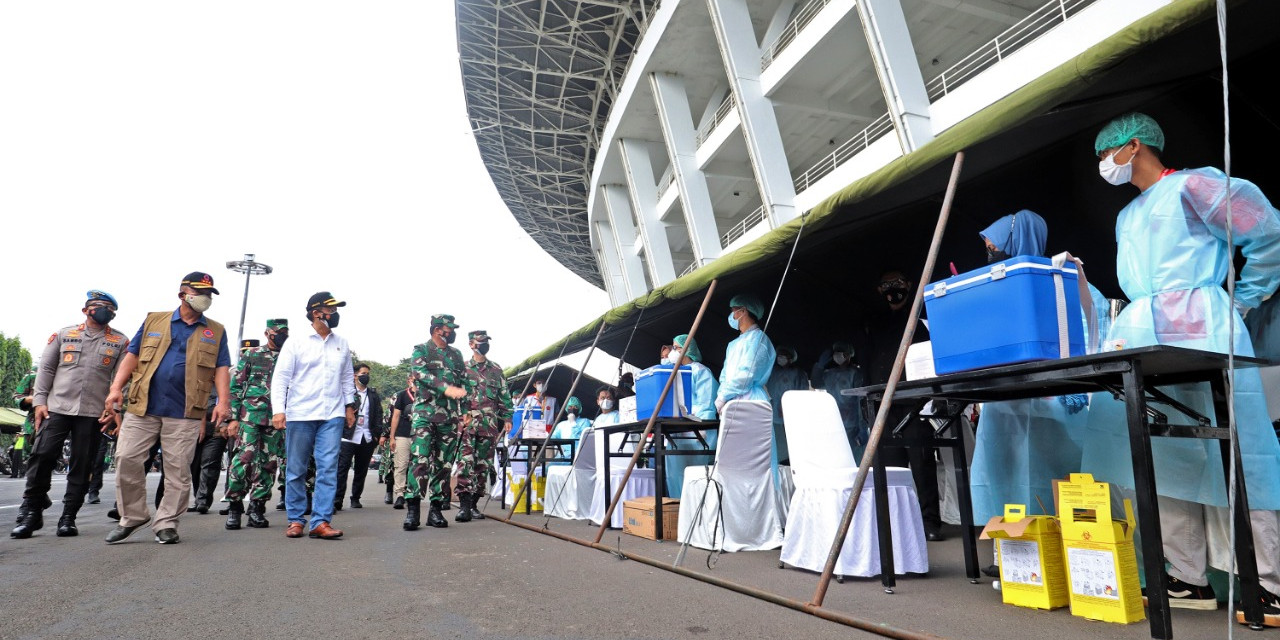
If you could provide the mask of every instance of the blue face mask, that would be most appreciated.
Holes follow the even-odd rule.
[[[728,319],[729,326],[735,330],[739,330],[739,320],[735,316],[734,311],[731,310]]]

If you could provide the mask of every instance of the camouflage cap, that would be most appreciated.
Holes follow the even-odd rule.
[[[265,326],[269,329],[274,329],[278,330],[283,329],[288,329],[288,323],[287,319],[281,318],[274,319],[268,319]]]
[[[447,326],[451,328],[457,328],[458,326],[455,321],[455,317],[453,315],[445,314],[436,314],[431,316],[430,324],[432,327],[439,326]]]
[[[488,335],[486,330],[476,330],[468,333],[468,340],[484,342],[491,340],[491,337]]]

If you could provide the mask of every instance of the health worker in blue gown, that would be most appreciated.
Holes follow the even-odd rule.
[[[1235,354],[1248,357],[1254,354],[1242,317],[1280,287],[1280,215],[1255,184],[1211,168],[1175,170],[1163,165],[1164,133],[1153,118],[1133,112],[1109,122],[1095,140],[1101,178],[1113,185],[1133,184],[1141,192],[1120,211],[1116,222],[1117,278],[1130,302],[1117,317],[1107,336],[1127,348],[1160,344],[1227,353],[1230,328],[1234,326]],[[1218,601],[1206,577],[1208,558],[1206,508],[1228,505],[1219,441],[1184,438],[1151,439],[1165,558],[1168,563],[1170,606],[1183,608],[1216,609]],[[1267,624],[1280,624],[1280,569],[1280,550],[1273,511],[1280,508],[1280,445],[1269,421],[1258,370],[1246,367],[1235,371],[1235,416],[1254,533]],[[1102,480],[1133,489],[1134,483],[1124,403],[1094,394],[1083,454],[1083,470]],[[1207,417],[1214,416],[1208,384],[1167,386],[1163,390]],[[1235,248],[1227,244],[1229,200],[1233,241],[1246,259],[1235,287],[1235,307],[1223,286]]]
[[[593,426],[598,427],[620,424],[620,415],[617,409],[617,404],[616,393],[612,387],[606,386],[601,386],[596,392],[597,404],[600,411],[598,416],[593,422]]]
[[[663,363],[690,368],[692,382],[691,415],[700,420],[715,420],[717,416],[715,405],[717,383],[714,374],[701,362],[702,358],[696,339],[690,342],[686,333],[675,337]],[[669,497],[680,498],[682,491],[684,471],[688,466],[711,464],[712,456],[691,456],[678,455],[665,457],[664,463]],[[678,434],[675,438],[669,439],[665,446],[686,450],[703,448],[701,443],[690,434]],[[717,431],[702,432],[709,446],[715,447]]]
[[[862,369],[854,360],[855,350],[852,344],[846,341],[837,341],[821,355],[814,372],[814,387],[826,390],[835,400],[840,413],[842,422],[855,462],[860,462],[869,436],[869,427],[861,409],[860,398],[841,394],[843,390],[864,386],[866,378]]]
[[[719,378],[719,389],[716,395],[715,406],[717,412],[722,411],[725,404],[732,400],[745,399],[769,402],[770,398],[766,388],[776,357],[776,350],[759,325],[764,309],[760,300],[752,294],[740,294],[731,298],[728,322],[730,327],[739,332],[739,336],[730,342],[726,349],[725,361]]]
[[[556,425],[550,436],[554,439],[567,439],[578,440],[584,431],[592,425],[592,421],[582,416],[582,403],[576,396],[571,396],[565,404],[566,418]]]
[[[986,523],[992,516],[1003,515],[1006,503],[1026,505],[1027,513],[1043,513],[1040,504],[1052,512],[1053,504],[1052,481],[1079,472],[1087,417],[1087,395],[1074,395],[984,403],[978,424],[970,478],[974,523]],[[1024,255],[1044,257],[1048,227],[1042,217],[1028,209],[1003,216],[979,234],[985,244],[989,264]],[[1105,298],[1090,285],[1095,310],[1106,309]],[[1086,316],[1085,323],[1097,321]]]
[[[809,376],[804,369],[798,366],[798,353],[793,347],[779,345],[772,373],[766,385],[773,411],[773,456],[777,464],[789,464],[789,453],[785,432],[781,403],[782,395],[788,390],[806,390],[810,388]]]

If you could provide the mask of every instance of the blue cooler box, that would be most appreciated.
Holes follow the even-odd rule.
[[[652,415],[654,407],[672,371],[672,365],[664,364],[648,368],[638,373],[635,377],[636,409],[637,420],[646,420]],[[676,408],[676,384],[683,384],[683,402],[686,413],[691,413],[693,389],[691,366],[681,366],[679,372],[680,380],[674,383],[658,413],[658,417],[681,417]]]
[[[514,411],[512,418],[513,426],[509,437],[518,438],[522,437],[523,431],[523,423],[526,416],[531,419],[542,419],[543,411],[541,407],[517,407]]]
[[[936,373],[940,375],[970,370],[1024,362],[1061,358],[1060,322],[1064,323],[1069,356],[1085,355],[1084,327],[1075,265],[1070,263],[1061,268],[1054,268],[1050,259],[1027,255],[1015,257],[928,285],[924,294]],[[1061,301],[1055,275],[1061,275]]]

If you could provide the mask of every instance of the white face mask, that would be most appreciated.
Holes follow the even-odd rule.
[[[569,420],[576,420],[577,417],[576,410],[568,410],[567,415]]]
[[[842,352],[838,352],[833,355],[833,360],[837,365],[841,365],[845,364],[849,360],[846,354]]]
[[[612,410],[613,406],[613,400],[609,399],[606,399],[599,402],[600,406],[603,411],[608,411]]]
[[[669,351],[666,360],[666,362],[673,365],[677,365],[681,362],[682,358],[681,350],[677,349],[673,349]]]
[[[1131,155],[1129,161],[1122,165],[1115,164],[1115,157],[1120,151],[1120,149],[1104,158],[1099,162],[1099,171],[1100,175],[1105,181],[1114,186],[1118,186],[1131,182],[1133,171],[1133,156]]]
[[[190,307],[198,313],[202,313],[208,310],[212,303],[212,299],[211,295],[203,295],[189,294],[184,297]]]
[[[778,366],[784,367],[788,365],[790,361],[788,357],[784,356],[779,356],[776,360]]]
[[[545,389],[545,385],[541,383],[537,383],[533,386],[535,386],[535,391],[538,393],[543,393]]]

